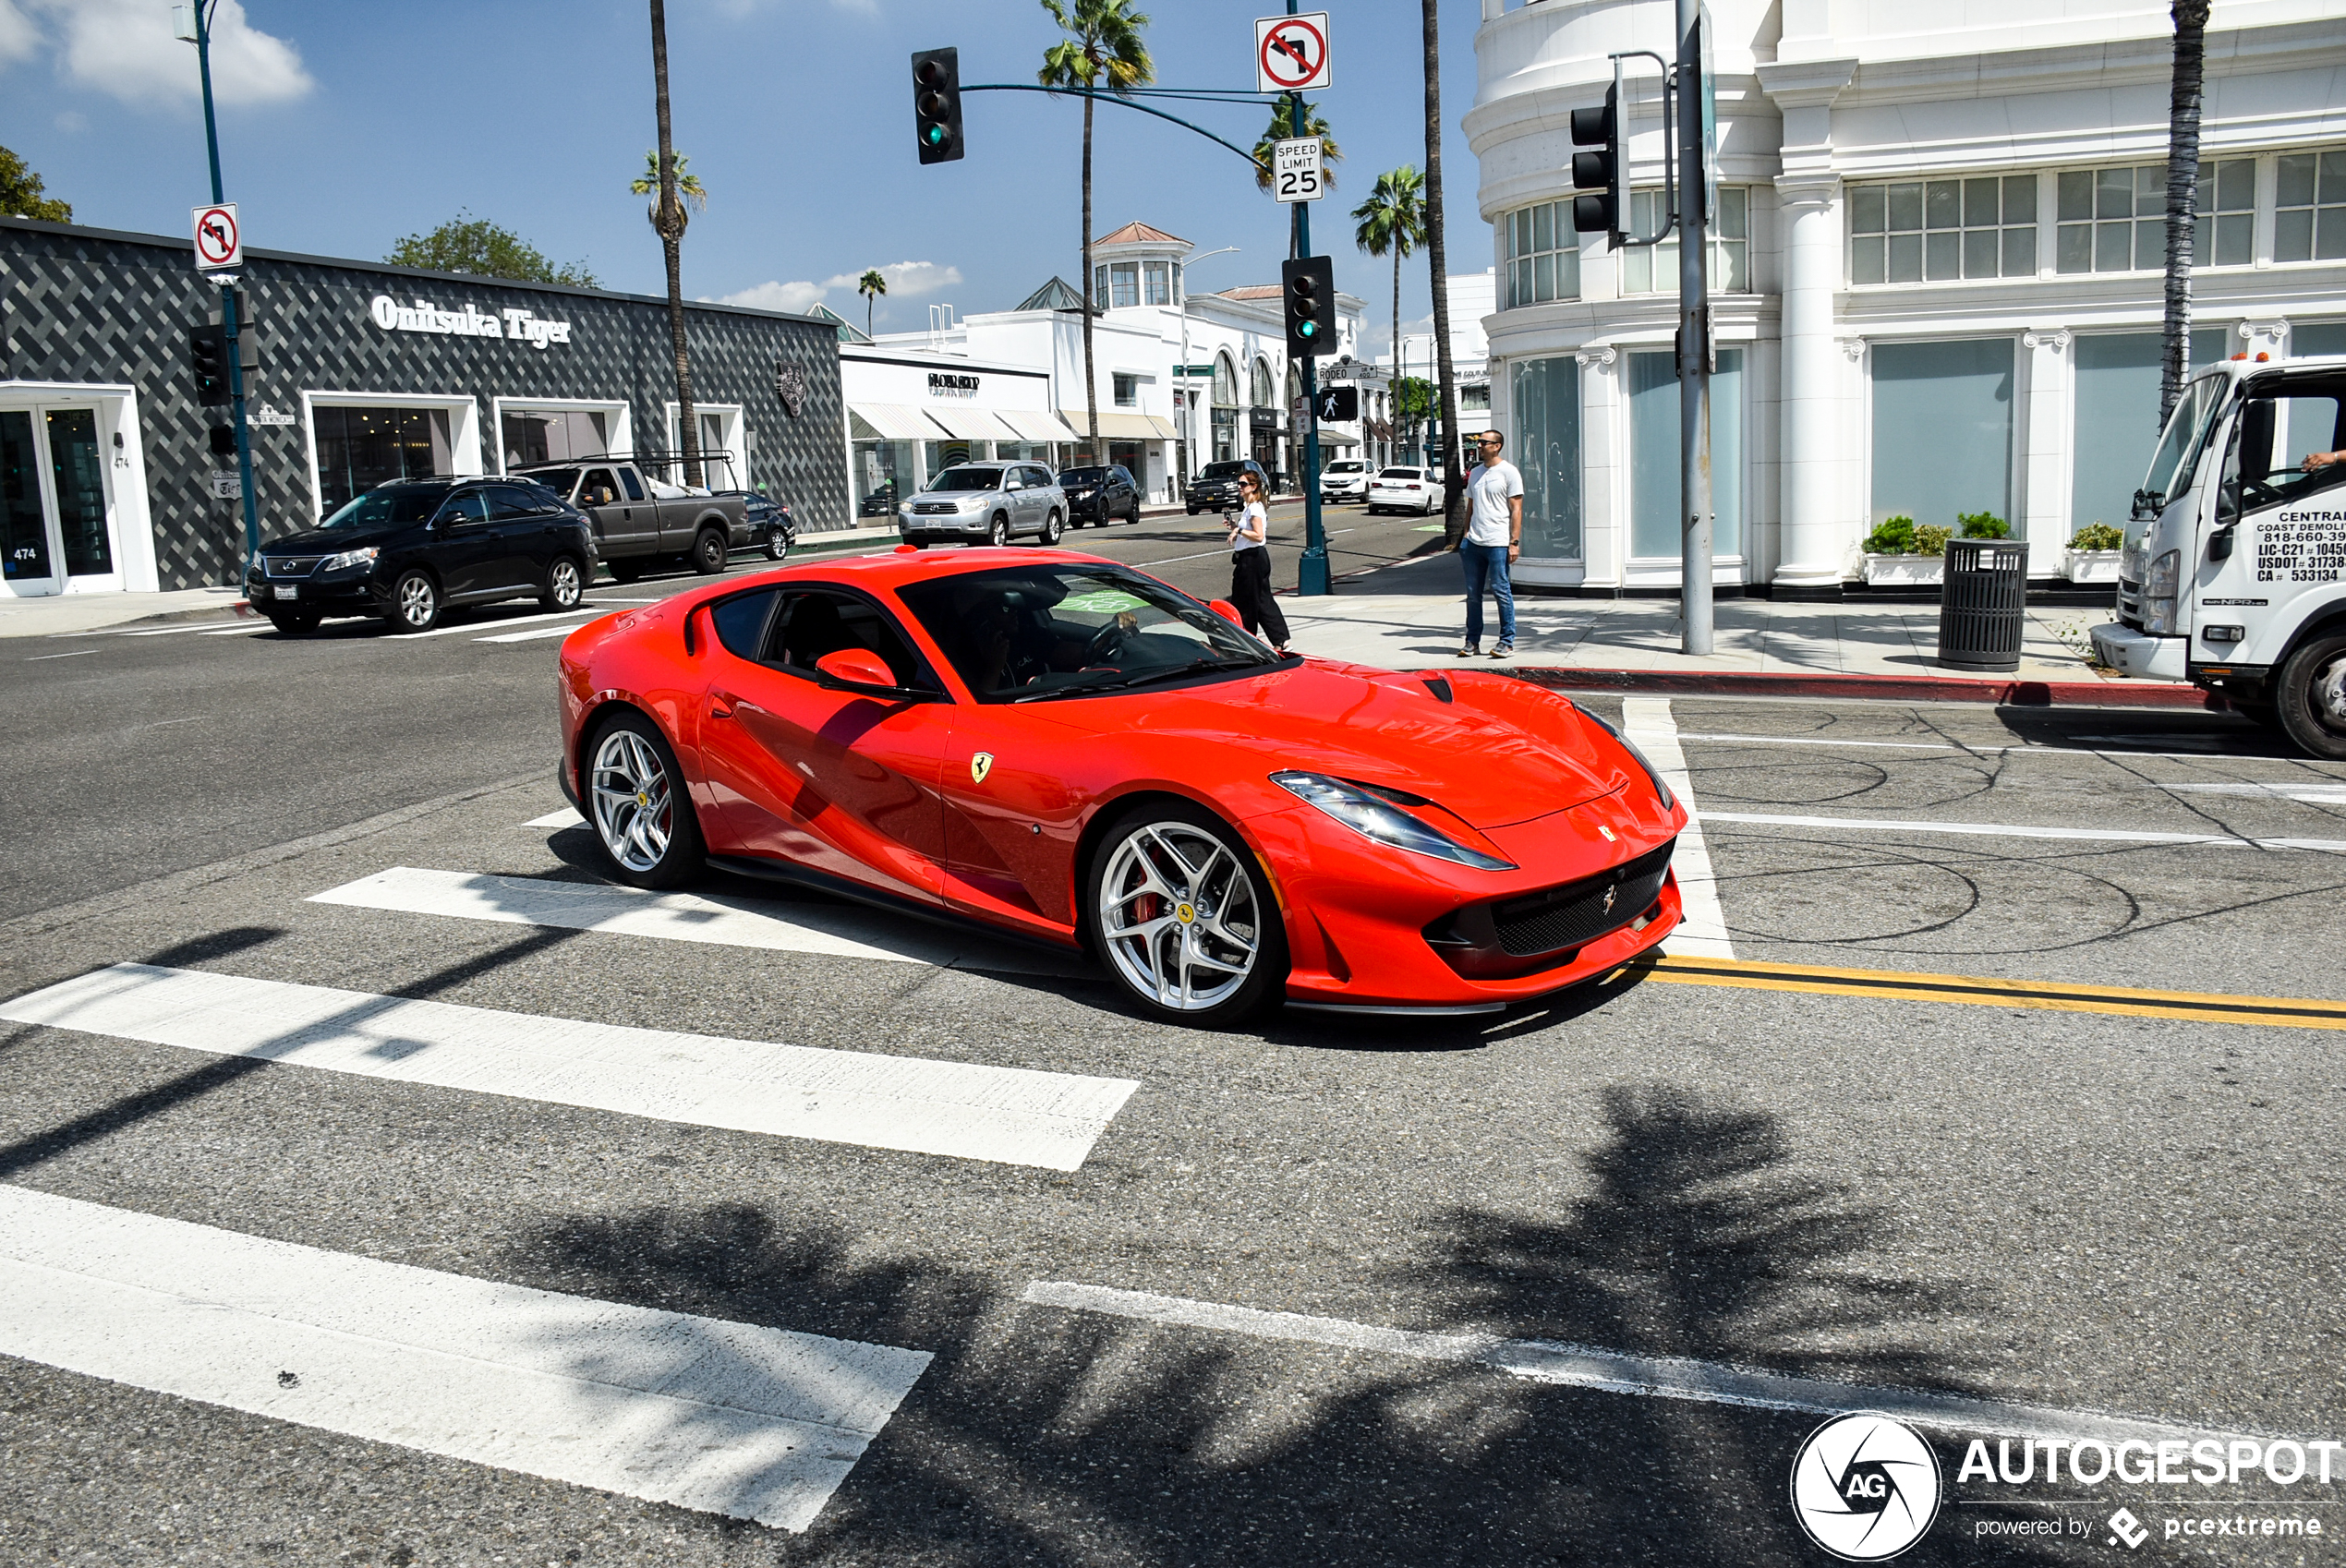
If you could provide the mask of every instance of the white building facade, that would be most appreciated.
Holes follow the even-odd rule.
[[[2171,34],[2168,7],[2143,0],[1977,0],[1941,8],[1876,0],[1713,0],[1721,197],[1710,261],[1718,370],[1712,384],[1715,581],[1724,590],[1833,597],[1857,578],[1866,535],[1892,515],[1942,526],[1988,512],[2029,543],[2032,576],[2053,577],[2076,528],[2122,523],[2156,439]],[[1481,162],[1480,211],[1494,227],[1495,297],[1487,321],[1493,414],[1528,482],[1524,581],[1601,593],[1674,587],[1679,583],[1675,246],[1611,252],[1601,236],[1572,234],[1568,110],[1601,103],[1616,51],[1673,52],[1671,0],[1483,0],[1477,101],[1464,125]],[[2346,6],[2336,0],[2218,0],[2207,34],[2192,358],[2346,351]],[[1633,60],[1626,88],[1636,232],[1651,232],[1664,165],[1658,77]]]

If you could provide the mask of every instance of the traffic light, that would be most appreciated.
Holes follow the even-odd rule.
[[[1575,152],[1571,163],[1575,189],[1599,193],[1576,195],[1573,205],[1574,225],[1577,232],[1607,232],[1617,236],[1623,231],[1626,193],[1619,108],[1619,85],[1609,87],[1602,108],[1573,109],[1569,121],[1573,145],[1598,151]]]
[[[1355,387],[1347,385],[1324,388],[1318,391],[1316,404],[1316,417],[1320,423],[1349,423],[1359,419],[1359,390]]]
[[[189,327],[189,360],[200,404],[203,406],[225,406],[232,401],[224,336],[219,325],[197,325]]]
[[[1282,268],[1282,289],[1288,349],[1290,357],[1309,357],[1336,354],[1338,335],[1332,259],[1327,255],[1287,260]]]
[[[236,453],[236,429],[232,424],[222,423],[211,426],[209,432],[209,448],[214,457],[223,460],[233,460]]]
[[[961,159],[964,151],[957,48],[916,52],[912,57],[919,162],[924,165]]]

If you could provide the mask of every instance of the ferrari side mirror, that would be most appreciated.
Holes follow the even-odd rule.
[[[1227,600],[1216,599],[1210,602],[1209,607],[1212,610],[1235,625],[1242,625],[1240,615],[1237,608]]]
[[[879,657],[864,648],[839,649],[816,658],[816,667],[820,673],[846,685],[894,691],[897,686],[894,673]]]

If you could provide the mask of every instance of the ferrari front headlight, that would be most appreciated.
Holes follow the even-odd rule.
[[[1357,785],[1319,774],[1291,771],[1271,774],[1271,780],[1378,844],[1484,870],[1500,871],[1516,869],[1514,864],[1459,844],[1424,822]]]

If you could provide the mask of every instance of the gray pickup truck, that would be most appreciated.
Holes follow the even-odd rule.
[[[599,558],[616,581],[630,582],[661,564],[682,558],[704,575],[722,573],[732,550],[756,543],[743,498],[738,495],[691,494],[672,485],[656,483],[630,460],[607,458],[528,467],[526,476],[551,488],[586,514],[592,525]]]

